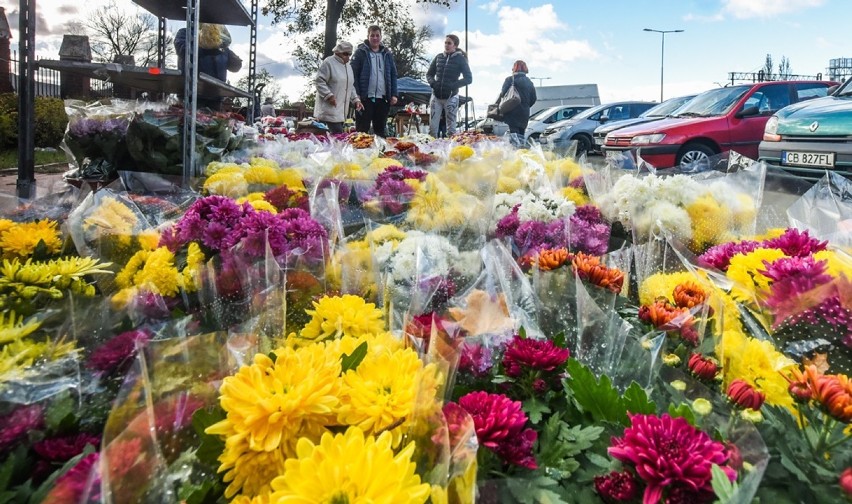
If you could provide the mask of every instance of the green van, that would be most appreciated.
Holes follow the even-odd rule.
[[[800,97],[800,101],[777,111],[766,124],[763,139],[759,147],[759,159],[766,162],[770,168],[776,167],[803,178],[813,181],[823,178],[826,170],[832,170],[847,175],[852,174],[852,77],[827,96],[808,99],[806,96]]]

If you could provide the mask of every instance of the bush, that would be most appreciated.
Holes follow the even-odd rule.
[[[57,98],[36,96],[35,101],[35,147],[58,147],[63,137],[68,121],[63,100]],[[5,149],[17,148],[18,143],[18,96],[13,93],[0,94],[0,148]]]

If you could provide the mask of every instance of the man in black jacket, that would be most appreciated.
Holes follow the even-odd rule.
[[[372,123],[374,135],[386,137],[386,125],[390,106],[395,105],[398,99],[397,80],[397,72],[392,53],[381,43],[382,39],[381,27],[372,24],[368,29],[368,39],[361,43],[355,51],[350,64],[352,68],[355,80],[355,88],[364,108],[356,117],[356,130],[360,132],[368,132]]]
[[[427,79],[430,86],[433,90],[430,103],[430,133],[433,137],[437,137],[440,120],[443,114],[447,129],[447,137],[455,133],[459,103],[458,89],[472,83],[472,76],[466,56],[463,51],[458,48],[459,39],[454,33],[446,36],[444,44],[445,51],[439,54],[433,59],[427,72]]]

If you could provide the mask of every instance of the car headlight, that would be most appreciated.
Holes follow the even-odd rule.
[[[644,135],[640,135],[636,136],[631,139],[631,145],[643,145],[659,143],[667,136],[663,133],[655,133],[657,134]]]
[[[778,117],[773,115],[766,123],[763,137],[763,141],[776,142],[781,140],[781,136],[777,134],[777,129],[779,120]]]

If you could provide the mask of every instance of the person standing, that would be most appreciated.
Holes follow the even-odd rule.
[[[390,107],[398,102],[397,72],[392,53],[382,43],[382,35],[381,28],[377,25],[371,25],[368,29],[368,38],[363,43],[359,44],[352,57],[351,65],[355,79],[355,87],[364,109],[361,113],[356,115],[356,131],[369,132],[371,124],[375,135],[386,138],[386,125]]]
[[[260,108],[260,116],[276,116],[275,108],[273,101],[274,101],[272,97],[267,97],[264,102],[264,103]]]
[[[514,62],[512,69],[512,76],[506,78],[501,89],[500,98],[504,97],[512,85],[514,85],[521,99],[519,105],[503,114],[503,122],[508,126],[511,140],[514,145],[519,146],[523,144],[526,130],[529,120],[531,107],[535,104],[537,97],[534,85],[528,77],[528,68],[526,63],[520,59]]]
[[[430,134],[437,138],[441,116],[445,118],[448,137],[456,132],[456,118],[459,105],[458,89],[472,83],[472,75],[466,56],[462,50],[458,48],[459,40],[458,36],[451,34],[446,36],[444,43],[444,52],[438,54],[432,61],[426,75],[429,84],[433,91],[430,101]]]
[[[341,40],[333,50],[333,55],[324,59],[319,68],[315,78],[316,96],[314,110],[314,115],[317,120],[326,124],[332,133],[344,133],[343,124],[349,112],[349,106],[351,102],[359,112],[364,108],[355,90],[353,72],[349,63],[353,50],[352,44]]]
[[[227,50],[231,43],[231,35],[225,25],[201,23],[198,32],[198,56],[197,71],[211,76],[221,81],[225,82],[227,78],[228,56]],[[186,29],[181,27],[175,35],[174,44],[178,59],[178,69],[184,71],[185,67],[186,35]],[[206,107],[216,110],[220,109],[223,100],[221,96],[203,96],[199,95],[197,101],[199,107]]]

